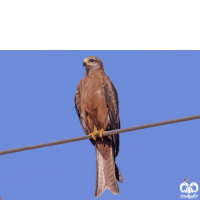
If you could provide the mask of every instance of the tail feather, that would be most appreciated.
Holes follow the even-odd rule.
[[[95,148],[96,154],[96,176],[95,193],[95,197],[99,197],[105,190],[107,188],[109,189],[111,193],[115,194],[119,194],[119,190],[116,177],[116,171],[115,164],[114,153],[112,148],[111,146],[109,156],[106,161],[100,153],[97,148]],[[117,167],[117,169],[121,176],[121,174],[119,170]],[[123,181],[123,178],[122,179]]]
[[[119,169],[117,165],[116,164],[115,162],[115,173],[117,180],[121,183],[123,183],[123,178]]]
[[[97,148],[95,148],[96,156],[96,177],[95,192],[95,196],[96,198],[100,196],[105,190],[106,189],[106,185],[104,173],[103,160],[104,159],[100,153]]]
[[[119,190],[116,177],[115,174],[115,164],[113,150],[111,146],[109,156],[107,160],[104,159],[103,162],[104,160],[104,174],[106,182],[106,186],[110,191],[111,193],[115,194],[119,194]]]

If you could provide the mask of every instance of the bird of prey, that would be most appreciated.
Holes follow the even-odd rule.
[[[120,124],[118,102],[118,95],[116,90],[114,86],[107,75],[105,74],[102,61],[98,58],[94,56],[89,56],[83,60],[83,65],[85,68],[85,74],[83,78],[79,81],[75,95],[75,108],[80,121],[82,127],[86,135],[92,136],[90,140],[95,147],[96,157],[96,177],[95,192],[94,196],[98,197],[108,188],[112,194],[118,194],[119,190],[117,180],[122,183],[123,182],[123,178],[120,171],[115,163],[115,158],[117,157],[119,150],[119,134],[108,136],[102,137],[102,132],[116,129],[120,129]]]

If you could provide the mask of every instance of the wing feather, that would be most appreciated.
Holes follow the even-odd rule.
[[[82,114],[81,105],[81,86],[82,80],[80,80],[76,90],[75,97],[74,102],[75,100],[75,108],[81,124],[82,128],[86,134],[89,134],[88,128],[85,123],[84,118],[83,120],[82,116],[81,112]]]
[[[120,129],[119,109],[119,105],[118,96],[117,92],[114,86],[110,80],[108,76],[105,75],[103,78],[103,85],[105,97],[107,105],[110,121],[110,129],[112,130],[116,129]],[[116,134],[112,136],[113,140],[113,145],[115,156],[115,158],[118,154],[119,150],[119,134]]]
[[[90,132],[89,131],[89,127],[88,129],[87,125],[84,120],[81,113],[82,113],[81,106],[81,91],[82,79],[81,79],[78,84],[76,91],[74,100],[75,102],[75,106],[76,112],[79,118],[79,120],[81,124],[82,128],[87,136]],[[95,141],[92,139],[90,139],[91,143],[94,145],[95,145]]]

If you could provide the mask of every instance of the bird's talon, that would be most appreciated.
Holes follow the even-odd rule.
[[[95,134],[96,136],[96,132],[96,131],[89,134],[88,135],[88,136],[92,136],[93,139],[96,140]]]
[[[99,131],[97,131],[97,129],[95,125],[94,126],[94,132],[93,132],[89,134],[88,135],[88,136],[92,136],[93,139],[96,140],[96,136],[99,132],[101,139],[103,136],[103,134],[104,130],[102,129]]]
[[[101,129],[100,132],[100,137],[104,137],[103,136],[104,129]]]

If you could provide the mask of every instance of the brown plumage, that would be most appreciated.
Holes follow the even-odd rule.
[[[94,132],[94,125],[98,131],[102,130],[106,131],[120,128],[119,112],[118,103],[118,97],[117,92],[114,86],[107,75],[105,73],[103,69],[103,65],[102,61],[98,57],[90,56],[84,59],[83,66],[85,66],[85,74],[78,84],[75,96],[75,107],[81,124],[84,131],[87,135]],[[95,147],[96,157],[96,176],[95,193],[95,197],[99,197],[105,190],[107,188],[114,194],[118,194],[119,192],[117,181],[123,182],[123,178],[115,162],[115,158],[118,154],[119,150],[119,133],[111,136],[100,138],[96,138],[90,140]]]

